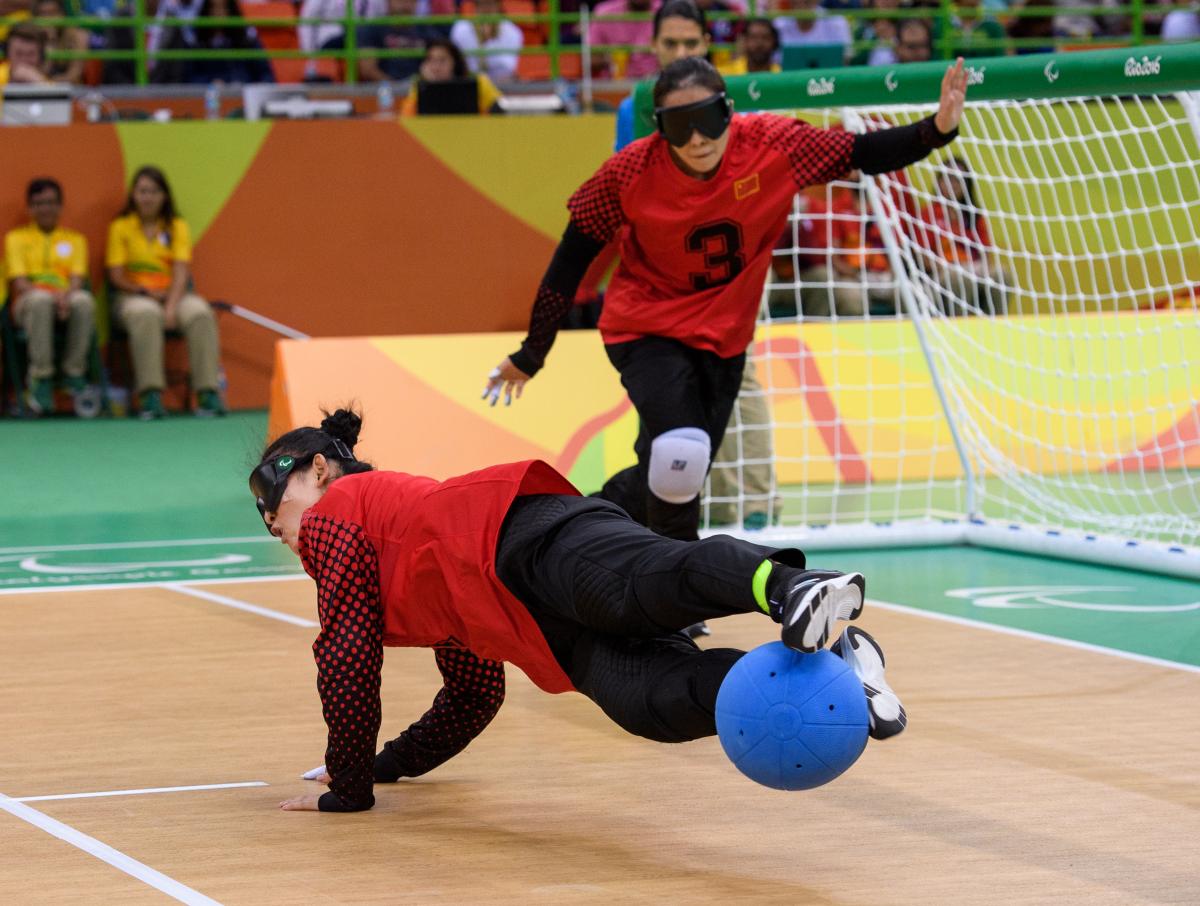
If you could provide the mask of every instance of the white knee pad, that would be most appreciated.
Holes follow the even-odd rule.
[[[652,440],[648,474],[649,489],[655,496],[667,502],[677,504],[688,503],[698,495],[702,490],[711,455],[711,441],[707,432],[699,428],[688,427],[670,430]]]

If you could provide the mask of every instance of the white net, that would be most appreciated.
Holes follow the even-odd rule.
[[[895,526],[969,519],[1170,545],[1200,545],[1200,128],[1187,96],[984,102],[968,105],[959,140],[902,173],[824,187],[799,195],[766,290],[755,366],[770,413],[735,422],[715,468],[708,508],[711,523],[776,523],[786,526]],[[933,107],[886,107],[845,114],[850,128],[880,128],[926,117]],[[840,115],[832,110],[805,117],[819,124]],[[768,489],[745,492],[767,472]]]

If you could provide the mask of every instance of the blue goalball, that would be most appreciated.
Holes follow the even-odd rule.
[[[868,738],[868,712],[866,696],[859,678],[846,663],[826,649],[812,654],[799,653],[776,641],[747,652],[730,670],[719,689],[715,712],[718,735],[726,754],[743,774],[762,785],[783,790],[811,789],[835,779],[855,763],[864,749]]]

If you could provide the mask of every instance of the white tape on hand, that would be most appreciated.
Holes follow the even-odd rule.
[[[497,402],[503,385],[503,381],[499,381],[500,375],[500,369],[496,366],[488,375],[488,383],[485,387],[482,398],[486,400],[490,399],[490,405],[495,406]]]
[[[302,779],[309,780],[314,780],[327,772],[324,764],[302,774]]]

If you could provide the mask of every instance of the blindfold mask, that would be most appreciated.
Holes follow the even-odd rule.
[[[694,131],[711,140],[719,138],[728,127],[732,116],[732,105],[723,92],[700,101],[684,105],[655,108],[655,120],[658,131],[673,147],[682,147],[689,142]]]

